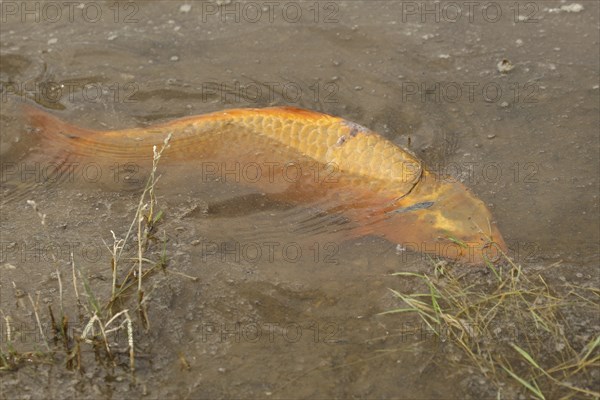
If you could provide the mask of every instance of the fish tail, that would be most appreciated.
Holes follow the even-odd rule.
[[[34,106],[26,105],[23,110],[28,123],[34,134],[38,136],[39,143],[45,153],[50,149],[54,158],[60,160],[67,158],[74,160],[84,160],[88,162],[107,163],[133,161],[144,164],[152,160],[153,150],[153,145],[157,144],[160,146],[169,133],[178,127],[170,127],[167,123],[162,129],[158,129],[160,139],[140,141],[132,140],[128,137],[134,132],[143,136],[148,136],[143,130],[133,129],[128,129],[116,131],[104,130],[95,130],[79,127],[64,121],[49,113]]]
[[[23,107],[23,113],[29,126],[32,130],[32,133],[39,136],[40,144],[42,146],[48,145],[61,148],[65,151],[75,151],[79,145],[78,141],[88,138],[99,133],[98,131],[91,130],[79,127],[66,122],[37,107],[26,104]]]
[[[73,167],[77,161],[81,159],[79,152],[82,147],[82,142],[99,132],[80,128],[65,122],[45,111],[32,105],[24,104],[22,108],[26,129],[29,134],[27,140],[31,141],[31,146],[24,156],[16,161],[3,161],[2,178],[0,183],[2,196],[2,204],[23,200],[29,196],[31,192],[42,186],[45,191],[73,177]]]
[[[51,114],[37,107],[26,104],[22,107],[28,130],[32,136],[33,148],[26,156],[26,160],[31,162],[51,164],[51,168],[66,168],[70,162],[74,162],[78,160],[94,160],[98,158],[93,144],[97,137],[102,135],[102,132],[79,127],[66,122]]]

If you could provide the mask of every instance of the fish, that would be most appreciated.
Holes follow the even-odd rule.
[[[231,179],[242,185],[249,186],[276,200],[293,204],[317,205],[329,213],[342,213],[353,225],[346,238],[350,239],[372,235],[382,237],[398,246],[429,257],[434,256],[469,265],[482,265],[498,261],[508,248],[486,204],[463,184],[454,179],[447,179],[432,172],[414,154],[364,126],[337,116],[294,107],[238,108],[181,118],[145,127],[98,131],[75,126],[37,107],[26,105],[24,113],[44,155],[62,164],[77,165],[75,161],[98,162],[101,166],[116,163],[132,163],[150,168],[154,149],[161,147],[169,136],[168,144],[161,156],[160,165],[167,170],[185,167],[187,172],[184,185],[201,185],[210,172],[213,178]]]

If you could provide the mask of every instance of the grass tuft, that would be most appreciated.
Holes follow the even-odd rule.
[[[499,394],[511,383],[516,390],[521,389],[538,399],[555,398],[600,398],[597,379],[591,372],[600,368],[600,335],[596,336],[583,346],[575,333],[566,329],[569,325],[567,316],[586,312],[590,315],[598,315],[600,293],[598,289],[567,284],[550,286],[543,274],[558,264],[553,264],[541,272],[525,271],[505,255],[505,263],[498,267],[488,263],[486,268],[492,272],[494,279],[473,279],[473,270],[460,275],[446,265],[441,273],[436,265],[434,277],[408,272],[398,272],[393,275],[417,281],[411,287],[420,287],[417,293],[405,294],[390,288],[392,294],[400,300],[403,306],[387,311],[381,314],[407,313],[416,315],[435,337],[443,341],[448,341],[457,346],[466,357],[470,366],[474,366],[495,385]]]
[[[57,258],[53,253],[52,258],[55,265],[58,284],[60,316],[56,318],[51,306],[47,307],[53,335],[53,348],[45,335],[37,301],[27,294],[45,350],[32,352],[20,352],[14,347],[11,317],[3,314],[6,330],[6,346],[0,347],[0,371],[17,369],[27,361],[54,362],[55,353],[64,353],[67,368],[83,371],[82,360],[83,346],[92,345],[97,356],[103,352],[111,366],[115,366],[118,349],[114,348],[120,331],[124,331],[127,338],[127,353],[130,371],[135,371],[135,333],[140,324],[146,331],[149,327],[149,320],[146,308],[147,299],[144,295],[144,282],[154,271],[166,269],[168,262],[166,247],[166,233],[163,232],[162,249],[159,259],[155,261],[150,259],[146,255],[155,239],[154,235],[159,224],[164,218],[163,210],[157,210],[158,205],[155,192],[156,183],[160,177],[156,174],[159,162],[164,150],[170,145],[170,133],[159,150],[154,146],[151,172],[143,192],[140,197],[135,215],[124,238],[120,240],[112,230],[113,244],[107,247],[111,255],[110,263],[112,278],[110,297],[103,301],[102,296],[96,293],[86,274],[78,268],[72,254],[70,260],[73,292],[80,312],[79,319],[86,322],[79,336],[69,331],[69,319],[66,315],[63,296],[64,288]],[[137,303],[135,307],[139,314],[138,320],[132,319],[129,308],[124,307],[133,287],[137,289]],[[133,241],[133,228],[137,228],[136,256],[124,258],[123,252],[127,244]],[[47,230],[47,215],[41,212],[36,202],[32,200],[26,201],[38,216],[43,227]],[[62,348],[56,348],[57,343],[62,343]],[[47,231],[48,240],[52,235]]]

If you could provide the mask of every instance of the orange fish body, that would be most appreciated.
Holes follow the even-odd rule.
[[[404,249],[456,260],[470,264],[481,264],[486,260],[496,260],[500,252],[507,252],[507,247],[486,206],[462,184],[442,179],[426,169],[419,160],[405,150],[366,128],[341,118],[297,108],[283,107],[256,109],[235,109],[179,119],[149,127],[109,131],[90,131],[67,124],[37,108],[26,107],[31,124],[42,137],[46,153],[64,154],[71,159],[144,163],[151,162],[153,145],[160,147],[170,133],[171,139],[161,158],[161,164],[197,166],[199,170],[208,166],[230,172],[242,168],[246,173],[238,181],[258,188],[262,191],[287,202],[302,203],[317,202],[330,211],[340,211],[357,224],[356,232],[361,235],[367,234],[380,235]]]

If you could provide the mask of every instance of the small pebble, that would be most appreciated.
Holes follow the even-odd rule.
[[[514,66],[508,59],[504,59],[499,62],[498,61],[497,67],[498,71],[502,73],[506,73],[510,71],[514,68]]]
[[[192,10],[192,5],[190,4],[184,4],[180,6],[179,11],[183,13],[187,13]]]

